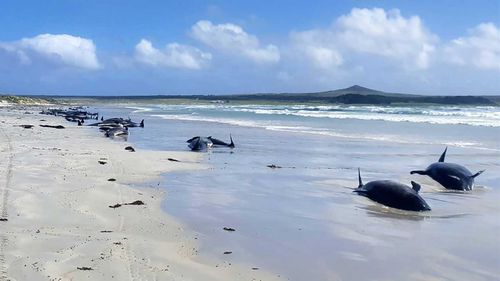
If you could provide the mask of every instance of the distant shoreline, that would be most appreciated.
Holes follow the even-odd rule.
[[[364,105],[384,105],[388,106],[401,105],[448,105],[452,106],[461,105],[475,105],[500,106],[500,95],[489,96],[485,95],[465,95],[461,96],[427,95],[419,95],[383,92],[355,85],[348,88],[330,91],[309,93],[264,93],[229,95],[147,95],[143,96],[139,95],[125,96],[87,96],[23,95],[14,95],[4,96],[0,95],[0,102],[4,101],[16,103],[27,104],[24,102],[49,103],[67,103],[71,104],[84,102],[93,103],[97,102],[101,103],[112,102],[136,102],[141,103],[154,101],[159,103],[186,102],[193,102],[221,104],[230,103],[258,103],[287,104],[294,103]]]

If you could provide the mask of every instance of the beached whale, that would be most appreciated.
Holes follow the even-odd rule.
[[[144,127],[144,119],[139,123],[134,122],[130,119],[116,118],[108,118],[110,119],[103,120],[100,122],[93,123],[86,126],[98,126],[101,128],[115,127],[119,124],[128,127]]]
[[[102,120],[101,121],[101,122],[92,123],[87,125],[88,126],[98,126],[108,124],[119,124],[125,119],[121,118],[108,118],[110,119]]]
[[[128,127],[124,126],[120,127],[112,128],[106,131],[105,134],[106,137],[123,136],[129,135],[128,134]]]
[[[211,147],[224,146],[231,148],[234,148],[235,146],[231,135],[230,138],[230,143],[227,143],[218,139],[214,138],[210,136],[208,137],[204,137],[196,136],[186,141],[189,143],[188,146],[191,150],[196,151],[200,151],[205,150]]]
[[[213,144],[209,139],[204,137],[196,136],[186,141],[189,143],[188,146],[192,151],[200,151],[205,150],[213,145]]]
[[[77,122],[78,120],[89,119],[95,119],[97,120],[99,114],[97,113],[93,113],[82,110],[84,108],[80,107],[76,107],[78,108],[69,108],[68,110],[60,109],[46,109],[39,113],[47,115],[61,116],[65,117],[67,121],[73,122]]]
[[[230,136],[230,143],[227,143],[218,139],[214,138],[211,136],[210,136],[206,138],[212,142],[212,146],[226,146],[232,148],[236,147],[235,146],[231,134]]]
[[[418,193],[420,186],[418,183],[411,181],[412,187],[396,182],[388,180],[379,180],[373,181],[363,184],[361,178],[360,171],[358,168],[358,174],[359,186],[353,192],[371,199],[372,200],[389,207],[405,210],[414,211],[427,211],[432,210],[422,197]]]
[[[124,127],[124,125],[119,123],[111,123],[107,124],[99,125],[99,130],[103,131],[107,131],[114,128],[119,128],[120,126],[120,128]]]
[[[426,168],[426,170],[415,170],[409,173],[414,174],[427,175],[439,183],[447,189],[458,190],[462,190],[469,191],[473,189],[474,185],[474,179],[484,171],[484,170],[478,172],[473,174],[466,168],[458,164],[452,163],[448,163],[444,162],[447,150],[446,147],[444,151],[437,162],[433,163]]]
[[[121,123],[125,126],[130,127],[139,127],[144,128],[144,119],[142,119],[140,123],[136,123],[132,121],[129,119],[128,119]]]

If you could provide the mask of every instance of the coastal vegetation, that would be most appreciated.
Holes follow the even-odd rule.
[[[14,104],[19,105],[45,105],[56,104],[57,102],[55,99],[51,98],[44,98],[24,96],[8,95],[1,95],[0,93],[0,103]]]

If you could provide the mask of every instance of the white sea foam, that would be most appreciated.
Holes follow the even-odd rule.
[[[193,121],[222,123],[226,124],[238,126],[252,127],[261,128],[265,128],[265,125],[259,124],[258,122],[247,120],[230,119],[220,118],[213,118],[201,116],[197,114],[181,115],[183,114],[170,114],[166,115],[151,115],[151,116],[169,120]]]
[[[395,107],[391,106],[368,106],[324,105],[313,106],[309,105],[292,105],[288,106],[282,105],[217,105],[211,104],[209,105],[164,105],[159,107],[165,112],[174,111],[182,111],[197,112],[202,111],[237,112],[254,114],[259,115],[270,115],[293,116],[312,118],[351,119],[373,121],[406,122],[438,124],[482,126],[496,127],[500,127],[500,108],[491,106],[469,106],[465,107],[451,106],[410,106],[406,107],[400,106]]]
[[[133,109],[135,110],[131,112],[134,113],[148,112],[153,111],[153,108],[149,107],[145,107],[131,106],[127,106],[125,107],[129,109]]]
[[[459,141],[443,143],[439,141],[432,142],[428,141],[418,141],[414,139],[402,139],[401,136],[389,135],[380,135],[357,133],[347,133],[336,131],[332,129],[326,128],[303,126],[294,126],[278,124],[273,121],[264,121],[221,118],[206,117],[195,114],[177,114],[159,115],[160,114],[151,116],[169,120],[193,121],[200,122],[209,122],[239,126],[265,129],[275,131],[295,133],[319,135],[331,137],[347,139],[364,140],[387,142],[406,144],[441,144],[458,147],[472,147],[476,149],[494,151],[500,151],[497,149],[482,147],[482,143],[472,142],[465,142]]]

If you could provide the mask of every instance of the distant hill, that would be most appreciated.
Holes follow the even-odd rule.
[[[271,102],[280,103],[312,103],[335,104],[351,104],[384,105],[407,104],[427,104],[450,105],[489,105],[496,106],[500,105],[500,96],[462,96],[420,95],[397,93],[390,93],[367,88],[357,85],[342,89],[328,91],[307,93],[264,93],[237,95],[161,95],[139,96],[102,96],[66,97],[46,96],[46,98],[53,98],[60,101],[69,102],[79,102],[88,103],[93,101],[114,103],[121,102],[138,102],[151,103],[151,101],[169,103],[174,102],[174,100],[188,100],[200,102],[212,102],[217,103],[238,102],[242,102],[246,103],[251,102],[267,103]]]
[[[327,91],[310,93],[296,94],[301,95],[306,94],[311,96],[320,97],[336,97],[344,95],[354,94],[359,95],[380,95],[392,97],[403,97],[418,96],[416,95],[396,93],[390,93],[376,90],[357,85],[352,86],[347,88]]]
[[[228,96],[198,96],[199,99],[217,99],[247,101],[257,100],[266,101],[297,102],[316,102],[345,104],[370,104],[385,105],[406,103],[423,104],[463,105],[499,105],[500,97],[496,96],[431,96],[396,93],[389,93],[371,89],[357,85],[355,85],[347,88],[329,91],[308,93],[291,93],[269,94],[234,95]]]

